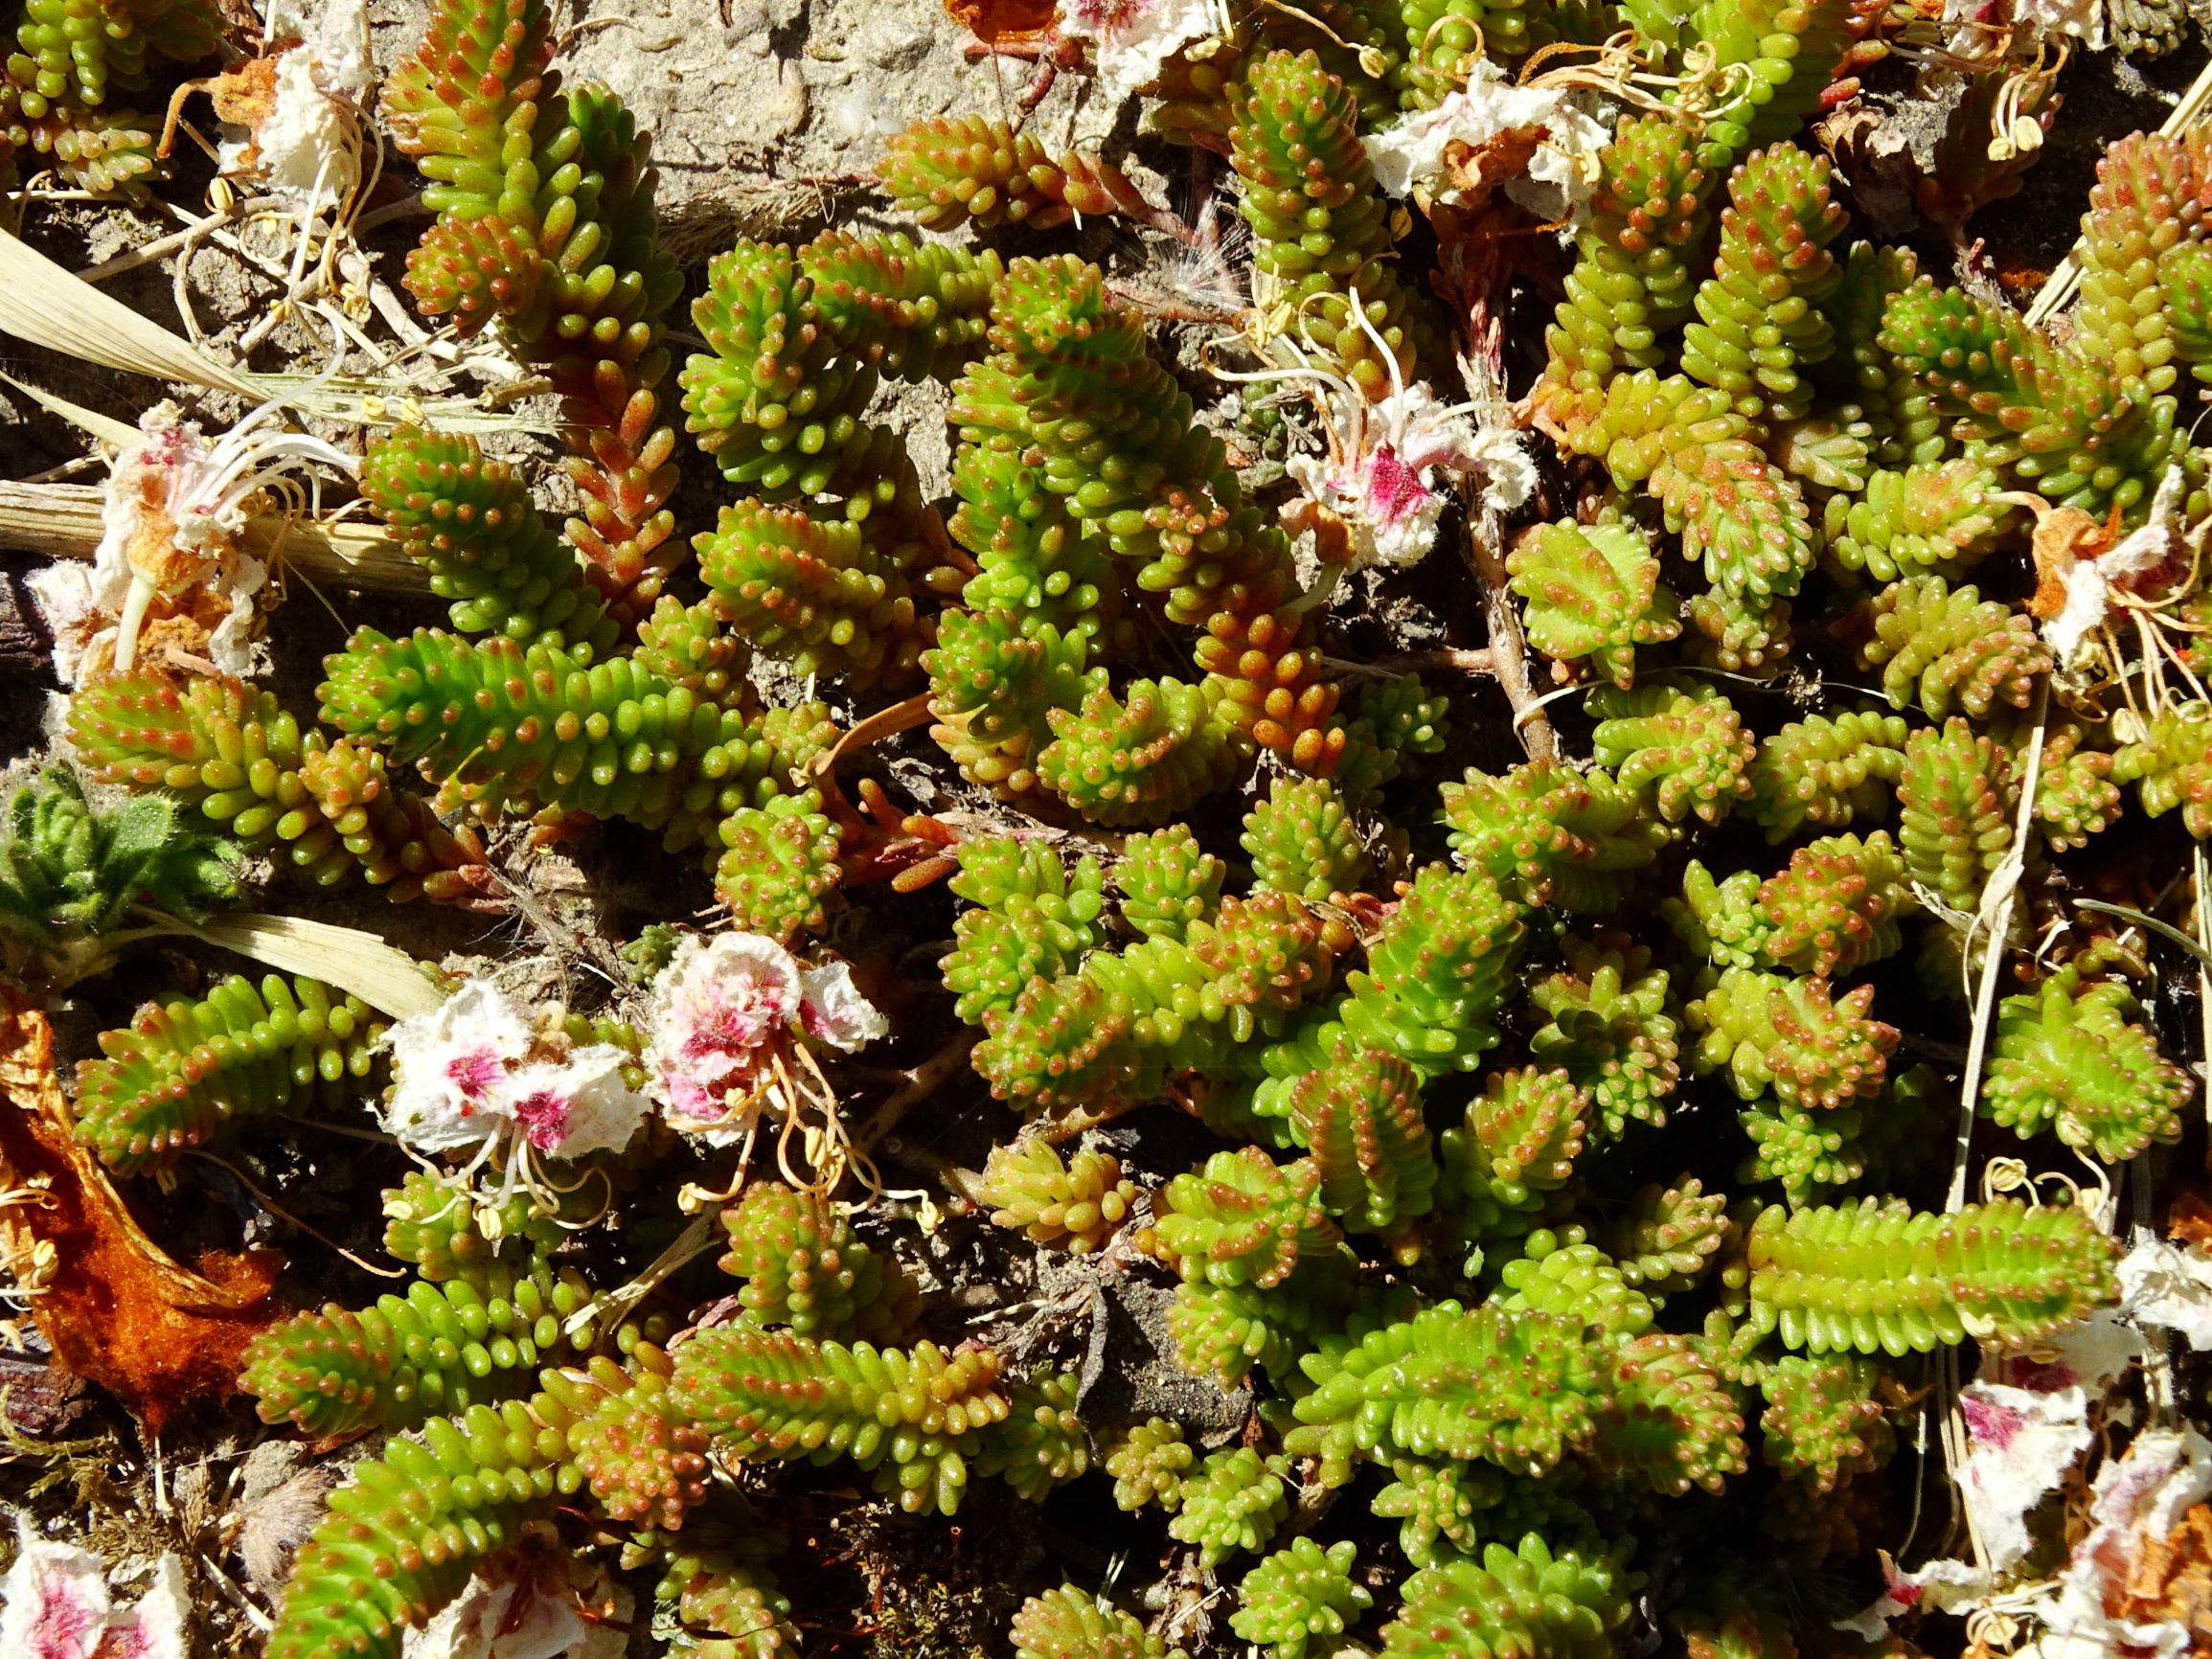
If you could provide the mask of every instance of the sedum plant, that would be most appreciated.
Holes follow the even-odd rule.
[[[1594,756],[1625,786],[1649,790],[1660,820],[1672,824],[1693,813],[1707,824],[1720,822],[1738,801],[1752,797],[1747,772],[1757,746],[1727,699],[1715,693],[1684,692],[1661,685],[1632,689],[1602,688],[1592,693],[1588,706],[1601,718],[1591,738]]]
[[[1265,1458],[1250,1446],[1212,1453],[1183,1488],[1181,1504],[1169,1523],[1171,1535],[1200,1548],[1200,1563],[1210,1569],[1239,1552],[1262,1552],[1288,1511],[1282,1458]]]
[[[2051,975],[2037,990],[2005,998],[1999,1006],[1980,1108],[1996,1122],[2026,1137],[2051,1127],[2061,1141],[2112,1164],[2132,1158],[2155,1142],[2171,1142],[2181,1134],[2180,1110],[2194,1090],[2185,1070],[2161,1055],[2155,1034],[2127,1017],[2140,1008],[2128,987],[2114,980],[2088,980],[2079,960]]]
[[[990,1216],[995,1225],[1018,1230],[1035,1242],[1063,1245],[1073,1255],[1096,1251],[1130,1214],[1138,1190],[1112,1153],[1081,1150],[1065,1162],[1048,1143],[1038,1141],[1026,1147],[1005,1146],[994,1148],[985,1171],[981,1193],[986,1202],[996,1206]]]
[[[1017,1659],[1083,1659],[1094,1654],[1103,1659],[1164,1659],[1165,1646],[1148,1634],[1140,1621],[1103,1599],[1087,1595],[1068,1585],[1027,1600],[1014,1617],[1011,1634]]]
[[[2023,1344],[2064,1325],[2109,1294],[2112,1245],[2078,1209],[2029,1209],[2014,1199],[1968,1207],[1954,1215],[1915,1214],[1901,1200],[1885,1203],[1870,1197],[1854,1206],[1765,1212],[1747,1239],[1752,1319],[1761,1329],[1777,1329],[1786,1344],[1813,1352],[1925,1352],[1966,1332],[1997,1344]]]
[[[1382,1629],[1384,1654],[1420,1659],[1450,1652],[1539,1651],[1592,1659],[1611,1649],[1611,1633],[1627,1620],[1627,1600],[1615,1586],[1615,1571],[1602,1557],[1587,1561],[1571,1552],[1555,1553],[1533,1533],[1511,1549],[1502,1543],[1486,1544],[1478,1560],[1465,1557],[1425,1569],[1408,1579],[1402,1613]]]
[[[1315,1640],[1326,1641],[1343,1634],[1349,1621],[1373,1603],[1371,1594],[1350,1578],[1356,1548],[1349,1539],[1324,1549],[1311,1537],[1301,1536],[1261,1561],[1238,1585],[1239,1610],[1231,1616],[1230,1626],[1241,1638],[1266,1646],[1271,1659],[1302,1659]]]
[[[1639,949],[1622,953],[1571,939],[1565,942],[1565,966],[1530,987],[1530,1003],[1549,1020],[1529,1038],[1530,1053],[1539,1063],[1560,1065],[1571,1080],[1588,1092],[1593,1109],[1592,1126],[1618,1137],[1631,1119],[1661,1125],[1667,1120],[1665,1101],[1679,1082],[1677,1022],[1669,1011],[1670,976],[1665,969],[1649,969],[1650,952]]]
[[[417,1281],[405,1296],[384,1295],[372,1307],[353,1311],[333,1304],[272,1327],[248,1345],[239,1382],[266,1422],[289,1420],[319,1439],[342,1438],[372,1428],[415,1428],[431,1417],[457,1415],[471,1405],[521,1394],[539,1367],[569,1357],[574,1352],[565,1327],[589,1302],[589,1289],[574,1274],[557,1275],[541,1257],[520,1272],[502,1263],[439,1283]]]
[[[258,985],[234,975],[198,1002],[180,1000],[145,1009],[131,1026],[101,1034],[102,1058],[80,1061],[77,1076],[79,1132],[108,1166],[125,1174],[171,1169],[183,1152],[208,1144],[237,1122],[302,1106],[333,1107],[371,1074],[383,1025],[356,996],[336,994],[316,981],[269,975]]]
[[[1246,815],[1241,845],[1252,862],[1254,885],[1316,901],[1358,891],[1371,870],[1373,861],[1342,797],[1327,780],[1277,778],[1268,794]]]
[[[1636,648],[1668,643],[1679,635],[1678,602],[1660,581],[1660,563],[1637,531],[1621,524],[1580,525],[1565,521],[1537,527],[1515,550],[1508,560],[1514,589],[1526,602],[1525,624],[1531,643],[1547,655],[1566,663],[1585,658],[1614,684],[1625,689],[1634,682]]]
[[[897,1338],[911,1325],[919,1293],[902,1270],[855,1237],[848,1219],[834,1213],[818,1195],[764,1180],[720,1215],[730,1247],[718,1265],[745,1283],[738,1297],[747,1319],[758,1326],[787,1328],[800,1336],[863,1336],[882,1340]]]
[[[562,89],[549,66],[554,41],[545,10],[525,0],[470,0],[435,9],[420,48],[394,75],[386,102],[401,147],[433,181],[423,202],[439,217],[408,260],[408,285],[426,315],[450,317],[467,333],[491,327],[520,358],[548,375],[561,400],[569,478],[582,502],[566,532],[617,620],[633,625],[649,611],[673,560],[673,433],[660,418],[661,388],[672,366],[664,315],[681,287],[679,271],[658,245],[650,148],[619,97],[602,85]]]
[[[875,1574],[879,1529],[962,1513],[1056,1547],[1054,1516],[1112,1499],[1169,1579],[1124,1608],[1054,1572],[1011,1618],[1024,1659],[1330,1650],[1373,1608],[1384,1655],[1741,1654],[1829,1640],[1782,1617],[1796,1580],[1872,1581],[1907,1356],[1965,1343],[2027,1352],[2118,1296],[2115,1246],[2079,1210],[2007,1200],[1919,1211],[1948,1082],[1906,1057],[1966,1047],[1969,1004],[1902,991],[1905,948],[1939,989],[2037,938],[2067,893],[2148,894],[2136,852],[2212,830],[2200,575],[2182,558],[2211,500],[2184,401],[2212,377],[2212,189],[2200,137],[2124,140],[2090,194],[2073,341],[1855,231],[1811,117],[1848,101],[1881,34],[1927,28],[1866,3],[1436,0],[1060,15],[1038,80],[1086,71],[1223,180],[1174,219],[1101,155],[1057,151],[1013,111],[931,115],[866,164],[899,227],[732,239],[688,276],[660,234],[648,145],[613,93],[560,83],[540,0],[440,0],[383,98],[432,219],[407,267],[424,316],[497,345],[555,395],[570,513],[557,530],[528,461],[415,420],[368,442],[360,493],[441,607],[360,629],[323,664],[314,719],[150,638],[135,671],[90,674],[64,718],[85,779],[138,792],[112,810],[53,773],[10,808],[8,937],[75,962],[142,904],[185,915],[228,895],[210,831],[297,877],[541,917],[526,859],[559,840],[586,872],[672,852],[606,1007],[507,1028],[465,987],[484,1047],[433,1048],[457,1134],[382,1198],[403,1286],[274,1322],[240,1361],[262,1416],[326,1443],[369,1433],[284,1592],[269,1652],[392,1658],[470,1583],[586,1541],[656,1593],[648,1648],[786,1659],[819,1624],[826,1533],[779,1587],[771,1503],[819,1511]],[[115,1170],[172,1176],[183,1154],[304,1107],[377,1106],[379,1015],[314,981],[229,979],[106,1034],[78,1072],[80,1138]],[[2190,1079],[2094,948],[1997,1000],[1968,1159],[2131,1158],[2177,1133]],[[71,5],[27,12],[0,138],[120,183],[144,147],[113,98],[201,43],[194,11]],[[542,1065],[556,1033],[595,1053],[627,1135],[576,1159],[540,1096],[484,1093]],[[1059,227],[1111,212],[1174,250],[1162,269]],[[428,1039],[406,1021],[383,1121],[403,1135]],[[943,406],[949,467],[926,485],[914,410]],[[686,470],[723,487],[688,513],[689,575],[673,503]],[[1546,270],[1549,191],[1573,245],[1556,290]],[[1127,1392],[1120,1337],[1135,1324],[1158,1357]],[[883,1642],[921,1617],[886,1569]],[[1460,136],[1494,105],[1532,113],[1478,144]],[[1787,1560],[1731,1578],[1749,1536]],[[722,1239],[723,1286],[684,1253]],[[1981,186],[1930,186],[1946,216]]]
[[[1118,1508],[1131,1511],[1152,1504],[1171,1513],[1179,1508],[1196,1454],[1185,1439],[1180,1424],[1156,1417],[1132,1426],[1105,1459],[1106,1471],[1114,1478],[1113,1495]]]

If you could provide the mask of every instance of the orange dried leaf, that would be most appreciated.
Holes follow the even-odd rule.
[[[2191,1652],[2201,1654],[2212,1647],[2212,1508],[2201,1503],[2189,1510],[2166,1538],[2146,1540],[2134,1567],[2124,1583],[2108,1588],[2106,1612],[2112,1618],[2148,1625],[2174,1625],[2192,1634]]]
[[[2177,1194],[2169,1210],[2167,1226],[2169,1239],[2186,1246],[2212,1247],[2212,1203],[2194,1192],[2184,1191]]]
[[[1537,125],[1501,129],[1478,146],[1455,140],[1446,144],[1443,158],[1449,188],[1458,193],[1458,205],[1472,211],[1488,204],[1494,191],[1508,181],[1524,174],[1550,133],[1548,127]]]
[[[2042,621],[2058,617],[2066,605],[2066,578],[2078,561],[2092,557],[2107,545],[2105,526],[2091,515],[2075,508],[2060,508],[2040,512],[2031,539],[2031,549],[2038,580],[2036,591],[2026,603],[2030,614]]]
[[[17,1218],[54,1252],[35,1306],[38,1323],[61,1365],[117,1394],[155,1432],[185,1400],[232,1391],[245,1343],[272,1321],[264,1309],[280,1262],[274,1252],[211,1253],[190,1269],[170,1259],[141,1229],[97,1162],[73,1134],[69,1109],[55,1071],[52,1028],[45,1015],[14,987],[0,983],[0,1161],[18,1182],[41,1184],[44,1201],[17,1212]]]
[[[1039,39],[1048,34],[1058,21],[1059,7],[1054,0],[944,0],[946,14],[989,45]]]

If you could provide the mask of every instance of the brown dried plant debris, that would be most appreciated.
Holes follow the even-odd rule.
[[[2133,1570],[2123,1582],[2107,1590],[2106,1611],[2111,1618],[2148,1625],[2177,1625],[2189,1633],[2189,1652],[2199,1655],[2212,1653],[2212,1506],[2200,1504],[2190,1509],[2164,1540],[2146,1540]]]
[[[2175,1196],[2168,1213],[2167,1233],[2170,1239],[2186,1246],[2212,1247],[2212,1201],[2197,1192],[2184,1189]]]
[[[1050,34],[1059,19],[1059,6],[1052,0],[944,0],[946,13],[987,45],[1040,40]]]
[[[231,1393],[245,1343],[272,1320],[266,1306],[281,1260],[273,1252],[210,1253],[190,1269],[170,1259],[141,1229],[98,1164],[74,1137],[68,1105],[56,1074],[51,1022],[18,989],[0,981],[0,1162],[11,1184],[43,1189],[40,1202],[18,1209],[13,1217],[40,1247],[36,1319],[61,1366],[112,1391],[155,1433],[187,1399]]]

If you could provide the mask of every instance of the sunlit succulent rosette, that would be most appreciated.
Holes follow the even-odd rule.
[[[740,1179],[764,1124],[775,1137],[779,1170],[794,1187],[827,1189],[856,1157],[837,1114],[834,1091],[821,1071],[816,1050],[855,1051],[889,1031],[888,1021],[856,989],[846,962],[805,964],[764,935],[736,932],[685,940],[655,983],[647,1063],[650,1094],[668,1125],[712,1148],[741,1147]],[[794,1140],[810,1175],[793,1163]],[[705,1203],[709,1194],[694,1191],[685,1201]]]
[[[596,1152],[621,1152],[633,1140],[650,1109],[634,1054],[611,1041],[576,1042],[557,1011],[535,1017],[488,979],[470,979],[434,1011],[397,1022],[385,1039],[394,1060],[394,1084],[381,1115],[382,1126],[416,1155],[466,1155],[466,1163],[445,1179],[463,1190],[473,1190],[480,1171],[492,1171],[490,1186],[479,1207],[479,1224],[518,1193],[528,1193],[541,1215],[556,1215],[578,1178],[559,1168]]]

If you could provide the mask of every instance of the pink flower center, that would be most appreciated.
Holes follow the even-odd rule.
[[[69,1581],[58,1575],[43,1579],[35,1590],[40,1600],[32,1624],[32,1649],[28,1659],[77,1659],[85,1652],[103,1621],[102,1614],[74,1597]]]
[[[553,1089],[541,1089],[516,1101],[513,1108],[514,1117],[522,1125],[531,1144],[541,1151],[553,1151],[569,1134],[569,1102]]]
[[[1386,445],[1377,450],[1369,466],[1369,495],[1373,518],[1384,526],[1396,526],[1414,516],[1431,500],[1432,492],[1424,485],[1417,470],[1405,465],[1394,449]]]
[[[731,989],[734,994],[705,998],[683,1043],[684,1052],[692,1057],[750,1050],[760,1046],[766,1036],[788,1021],[783,997],[776,988],[751,981],[741,981]]]
[[[1066,8],[1066,16],[1081,28],[1102,34],[1110,34],[1126,30],[1152,8],[1152,0],[1073,0]]]
[[[1974,1442],[2000,1451],[2005,1450],[2027,1421],[2025,1414],[2014,1408],[1962,1394],[1959,1400],[1960,1409]]]
[[[2078,1383],[2081,1379],[2072,1367],[2061,1360],[2055,1360],[2047,1363],[2025,1359],[2013,1359],[2008,1365],[2011,1380],[2023,1389],[2038,1393],[2053,1393]]]
[[[705,1087],[688,1075],[671,1070],[664,1070],[662,1076],[663,1086],[668,1092],[671,1109],[680,1116],[703,1122],[710,1122],[722,1116],[722,1108]]]
[[[506,1063],[494,1051],[484,1049],[455,1057],[446,1063],[446,1078],[466,1100],[472,1102],[480,1102],[505,1077]]]

